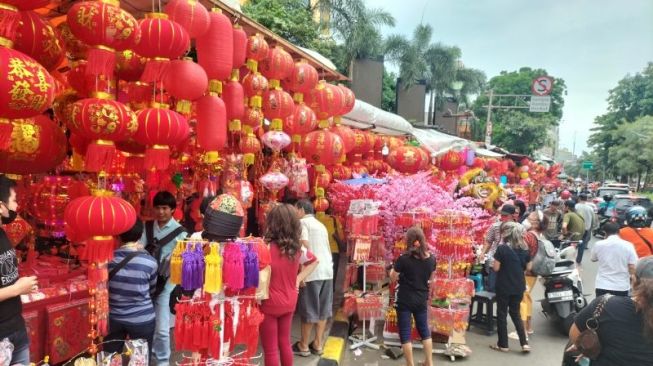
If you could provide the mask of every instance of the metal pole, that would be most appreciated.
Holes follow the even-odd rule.
[[[485,144],[487,149],[491,143],[492,135],[492,127],[491,116],[493,96],[493,90],[492,88],[489,92],[489,98],[487,116],[486,123]]]

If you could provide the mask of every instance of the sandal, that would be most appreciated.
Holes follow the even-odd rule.
[[[495,351],[502,352],[506,353],[509,352],[509,348],[502,348],[496,345],[490,345],[489,348]]]
[[[311,342],[309,345],[309,350],[313,355],[317,355],[320,356],[323,354],[323,350],[322,349],[318,349],[314,346],[314,342]]]
[[[530,353],[531,351],[531,347],[527,344],[522,346],[522,352],[525,353]]]
[[[300,346],[300,342],[299,341],[295,343],[294,343],[292,347],[292,350],[294,354],[302,357],[307,357],[311,356],[311,352],[310,349],[305,351],[300,349],[299,344]]]

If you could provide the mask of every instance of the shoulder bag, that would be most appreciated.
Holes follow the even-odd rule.
[[[135,257],[138,255],[138,251],[134,251],[126,255],[108,274],[108,281],[109,281],[123,268]]]
[[[612,296],[611,294],[605,294],[597,306],[591,318],[586,321],[586,328],[578,337],[575,342],[575,345],[578,351],[592,360],[595,360],[600,354],[602,349],[598,333],[599,324],[599,320],[605,306]]]
[[[646,243],[649,248],[649,249],[653,255],[653,247],[651,243],[642,235],[641,234],[636,228],[633,228],[633,229],[638,236]]]

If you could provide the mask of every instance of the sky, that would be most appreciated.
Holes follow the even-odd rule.
[[[587,143],[595,117],[606,112],[608,92],[626,75],[642,71],[649,61],[653,62],[653,0],[552,0],[546,1],[504,0],[365,0],[368,7],[385,9],[395,17],[396,27],[383,29],[383,34],[401,34],[410,37],[415,26],[421,22],[430,24],[434,29],[432,41],[460,47],[462,51],[462,60],[465,66],[483,70],[489,78],[498,75],[502,70],[515,71],[522,67],[543,68],[552,76],[564,79],[567,86],[567,92],[560,131],[560,147],[574,148],[577,155],[584,150],[588,150]]]

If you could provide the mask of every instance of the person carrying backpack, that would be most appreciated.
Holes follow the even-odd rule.
[[[157,284],[153,297],[155,304],[156,322],[152,348],[152,354],[156,365],[169,365],[171,353],[170,338],[170,328],[174,326],[174,318],[170,311],[170,296],[176,285],[169,282],[170,266],[170,258],[178,240],[184,240],[187,236],[186,230],[172,217],[176,207],[176,200],[174,195],[167,191],[160,191],[153,197],[154,219],[145,223],[145,231],[139,241],[145,245],[145,249],[157,260],[158,268]]]

